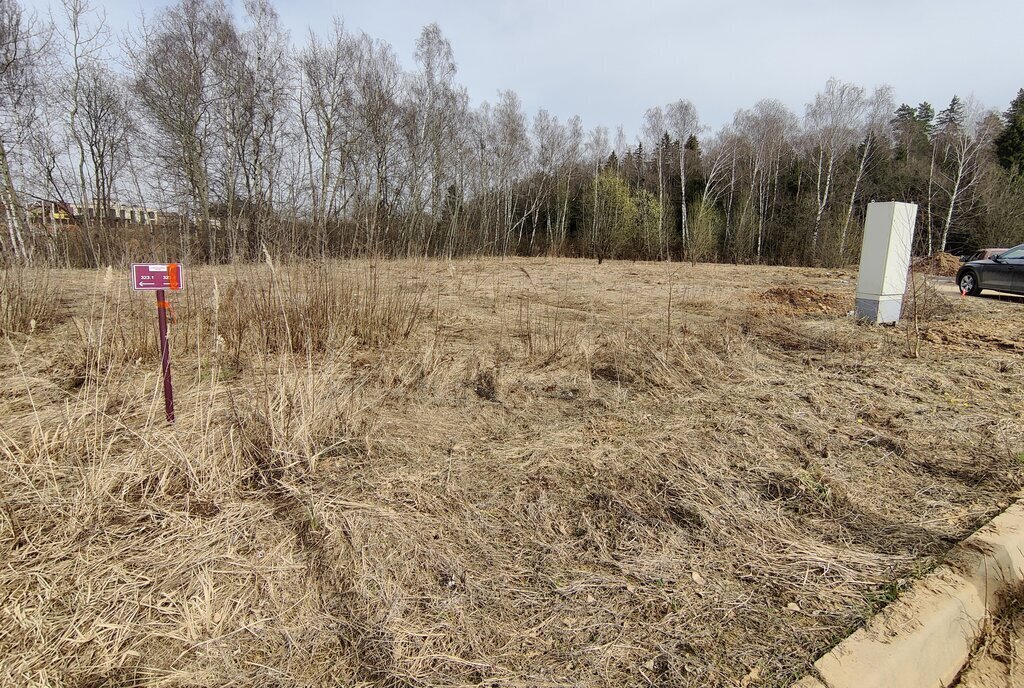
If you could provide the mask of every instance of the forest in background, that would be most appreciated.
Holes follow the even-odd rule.
[[[0,242],[1,260],[87,267],[140,260],[239,261],[278,255],[296,257],[534,255],[827,265],[855,263],[866,204],[873,199],[919,203],[916,253],[965,250],[1024,242],[1024,88],[1000,111],[954,95],[945,106],[896,104],[891,87],[866,88],[831,78],[798,114],[776,99],[755,102],[715,132],[702,124],[697,107],[685,98],[646,110],[641,132],[585,127],[579,116],[562,121],[545,110],[527,114],[514,91],[499,91],[495,101],[474,106],[458,81],[454,50],[437,25],[427,25],[417,39],[412,69],[404,69],[391,45],[336,23],[296,43],[268,0],[245,0],[238,18],[219,0],[181,0],[117,37],[104,24],[102,11],[85,0],[63,0],[45,17],[33,15],[13,0],[0,0],[0,199],[6,224]],[[155,211],[136,222],[113,216],[125,204]]]

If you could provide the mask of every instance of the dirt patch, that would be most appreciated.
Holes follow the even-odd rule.
[[[768,303],[782,308],[795,314],[838,314],[847,312],[852,305],[852,298],[834,293],[826,293],[813,287],[799,286],[782,286],[769,289],[761,293],[761,299]]]
[[[929,275],[950,277],[954,277],[957,273],[962,264],[958,257],[948,253],[941,252],[926,256],[915,259],[912,264],[913,271]]]

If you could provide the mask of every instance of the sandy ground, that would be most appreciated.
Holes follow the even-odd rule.
[[[49,273],[56,308],[4,336],[0,376],[0,681],[14,685],[145,686],[784,686],[1006,504],[1024,482],[1024,305],[1012,300],[949,298],[941,286],[923,286],[903,325],[871,328],[850,319],[856,275],[846,270],[534,259],[331,263],[325,266],[232,266],[192,269],[187,290],[174,296],[173,353],[179,421],[163,423],[151,296],[129,294],[122,271]]]
[[[1024,684],[1024,614],[1018,602],[1011,610],[993,623],[993,627],[977,650],[954,688],[1021,688]]]

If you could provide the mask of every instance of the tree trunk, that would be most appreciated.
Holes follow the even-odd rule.
[[[834,161],[830,152],[828,159],[827,168],[825,168],[824,185],[822,189],[822,178],[824,155],[823,149],[819,154],[819,160],[816,192],[817,190],[817,209],[814,226],[812,242],[812,248],[816,249],[818,244],[820,233],[822,217],[827,204],[830,192],[834,165]]]
[[[939,249],[940,252],[945,252],[947,241],[953,217],[955,205],[958,198],[963,177],[963,164],[958,165],[958,166],[953,188],[950,193],[950,200],[949,205],[944,223]]]
[[[859,162],[858,170],[855,177],[855,181],[851,195],[840,239],[840,257],[845,256],[845,246],[852,215],[860,185],[865,171],[871,144],[870,134],[865,143],[864,150]]]
[[[934,143],[933,144],[927,189],[926,221],[927,219],[927,237],[928,255],[932,255],[934,251],[933,242],[933,232],[932,203],[936,147]]]
[[[680,141],[680,173],[679,175],[681,188],[680,215],[681,241],[685,250],[688,238],[688,222],[686,198],[686,181],[685,158],[685,144]]]
[[[3,194],[4,203],[7,208],[7,222],[12,252],[15,257],[27,262],[30,260],[24,238],[28,231],[23,231],[24,218],[11,175],[5,143],[0,138],[0,173],[4,185]]]

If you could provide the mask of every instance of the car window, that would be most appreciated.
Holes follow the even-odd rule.
[[[1001,254],[1000,257],[1005,260],[1014,259],[1024,259],[1024,245],[1012,248]]]

